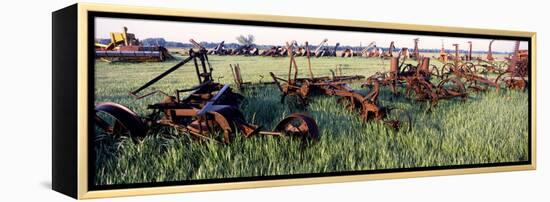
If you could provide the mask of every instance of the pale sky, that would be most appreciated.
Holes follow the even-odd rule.
[[[246,35],[251,34],[255,36],[255,43],[262,45],[282,45],[287,41],[295,40],[302,45],[304,41],[308,41],[310,45],[318,45],[323,39],[327,38],[330,46],[334,45],[337,41],[342,45],[359,46],[361,42],[363,47],[367,46],[370,42],[375,41],[378,47],[388,47],[392,39],[395,43],[396,47],[403,47],[414,48],[413,38],[419,38],[419,49],[426,49],[441,48],[441,44],[443,39],[446,49],[455,49],[451,44],[458,43],[461,50],[468,50],[468,45],[467,41],[472,41],[474,51],[487,51],[490,40],[485,39],[462,38],[419,35],[390,34],[348,31],[339,31],[293,28],[285,28],[261,26],[235,25],[231,25],[207,23],[197,23],[153,20],[131,19],[98,17],[95,21],[95,38],[109,38],[109,32],[122,32],[122,27],[126,25],[129,33],[134,33],[138,39],[152,38],[161,37],[168,41],[172,41],[188,43],[191,38],[199,42],[203,41],[219,43],[223,40],[227,43],[237,43],[235,38],[240,35]],[[492,46],[493,51],[504,52],[509,52],[513,51],[514,41],[506,40],[496,40]],[[520,42],[520,49],[528,49],[527,41]]]

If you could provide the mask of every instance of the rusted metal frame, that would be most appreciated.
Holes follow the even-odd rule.
[[[451,74],[454,75],[459,78],[463,78],[468,82],[473,82],[473,86],[469,86],[468,88],[478,91],[488,90],[485,88],[483,88],[476,84],[479,82],[496,88],[497,92],[498,92],[500,88],[497,84],[497,83],[490,80],[486,78],[480,76],[476,74],[475,70],[471,71],[473,70],[471,68],[467,68],[468,64],[474,65],[471,67],[475,67],[476,66],[472,63],[464,63],[459,67],[455,65],[450,68],[451,71],[447,74]]]
[[[374,84],[372,91],[366,96],[357,93],[347,86],[345,82],[341,82],[330,80],[310,79],[302,78],[295,81],[300,81],[298,85],[292,85],[287,82],[284,87],[279,85],[279,88],[283,94],[283,98],[288,95],[296,95],[303,99],[307,98],[308,94],[303,92],[304,87],[309,91],[321,92],[322,94],[344,98],[350,101],[349,109],[353,110],[358,103],[361,109],[360,111],[360,115],[363,120],[367,121],[372,114],[377,120],[382,120],[385,116],[386,112],[380,110],[386,110],[376,104],[379,92],[379,83]],[[271,72],[271,75],[277,84],[284,80],[277,77]]]
[[[492,55],[492,45],[495,40],[491,40],[489,44],[487,56],[486,56],[488,61],[494,61],[495,59]]]
[[[360,80],[365,78],[365,76],[359,75],[345,76],[343,75],[343,71],[340,63],[335,69],[336,70],[330,70],[331,74],[332,74],[332,78],[330,81],[336,82],[343,81],[349,81]]]
[[[333,79],[337,77],[337,76],[334,70],[330,69],[328,70],[331,72],[332,76]]]
[[[411,90],[415,93],[416,97],[415,99],[420,101],[424,101],[429,100],[436,101],[438,97],[433,90],[435,87],[432,83],[421,78],[415,77],[406,77],[406,93],[411,99],[410,94]]]
[[[230,64],[230,67],[231,71],[234,81],[234,83],[238,86],[236,87],[240,89],[241,88],[240,86],[240,82],[237,78],[235,70],[232,64]]]
[[[222,96],[228,91],[229,87],[229,85],[225,84],[222,89],[218,91],[214,97],[208,101],[205,105],[197,114],[197,116],[203,116],[203,115],[211,110],[212,105],[216,104],[221,97]]]
[[[516,72],[516,63],[518,62],[519,58],[519,51],[520,41],[516,41],[514,45],[514,52],[510,61],[509,66],[507,70],[509,72]]]
[[[309,46],[307,40],[305,43],[306,50],[306,54],[308,65],[309,72],[310,74],[310,78],[313,79],[314,79],[314,75],[312,70],[310,58],[310,51]]]
[[[379,94],[379,90],[380,86],[379,82],[372,82],[372,88],[370,92],[364,97],[370,100],[372,102],[377,103],[378,98]]]
[[[318,46],[314,52],[315,52],[315,56],[318,57],[319,57],[320,52],[323,48],[327,42],[329,40],[325,38]]]
[[[459,79],[455,78],[448,78],[444,80],[443,80],[439,83],[437,87],[437,91],[438,99],[449,99],[457,97],[462,97],[464,101],[465,100],[467,99],[467,93],[464,85]],[[449,82],[457,88],[455,89],[450,89],[445,87],[446,82],[447,83]]]
[[[289,53],[290,61],[288,76],[288,81],[290,84],[294,84],[296,81],[298,73],[298,68],[297,64],[295,60],[294,54],[292,54],[294,41],[290,43],[288,42],[286,42],[286,46],[287,50],[290,54]],[[294,76],[292,81],[291,74],[293,68],[294,70]]]
[[[189,134],[194,137],[207,140],[212,141],[219,144],[223,144],[224,143],[220,141],[205,135],[204,134],[201,130],[201,132],[197,132],[189,129],[180,125],[172,123],[166,123],[167,126],[170,126]]]
[[[229,119],[235,118],[233,117],[226,117],[223,115],[219,113],[215,112],[210,112],[210,114],[214,116],[214,120],[220,127],[223,131],[223,135],[224,141],[225,144],[229,144],[230,140],[229,134],[233,132],[231,128],[230,121]],[[206,114],[203,116],[200,115],[201,112],[199,110],[198,115],[198,116],[205,119],[206,126],[209,131],[209,133],[213,133],[214,132],[210,130],[214,127],[214,125],[211,120],[207,119]],[[202,110],[206,109],[208,107],[204,107]]]
[[[466,59],[467,61],[471,61],[472,59],[472,41],[468,41],[469,47],[468,54]]]
[[[503,81],[506,87],[510,89],[527,89],[528,82],[526,78],[524,77],[517,77],[509,76],[509,73],[508,76],[503,75],[508,73],[503,73],[501,76],[500,74],[498,78],[497,76],[496,82],[501,81]],[[500,84],[501,83],[497,84],[500,85]]]
[[[203,130],[202,123],[206,121],[198,120],[197,120],[199,125],[198,129],[194,128],[189,125],[185,125],[175,124],[174,122],[168,121],[161,123],[165,125],[173,127],[187,133],[188,134],[194,137],[198,138],[212,141],[221,144],[225,144],[229,143],[228,141],[229,136],[228,138],[224,133],[224,140],[223,142],[213,138],[207,135],[209,133],[207,133]],[[191,110],[189,109],[184,109],[187,110]],[[177,110],[180,111],[181,109]],[[209,127],[208,124],[207,127]]]
[[[202,100],[206,100],[210,99],[210,98],[209,94],[217,89],[217,83],[213,83],[212,81],[207,81],[191,88],[187,89],[176,90],[176,94],[177,102],[180,103],[185,102],[190,103],[190,102],[199,98]],[[182,99],[180,94],[184,92],[190,92],[188,96],[186,98]]]
[[[390,45],[388,49],[388,51],[386,57],[393,57],[393,52],[395,48],[394,41],[391,41]]]
[[[419,51],[418,46],[419,38],[415,38],[414,40],[413,38],[414,46],[413,53],[413,57],[414,59],[418,59],[420,57],[419,55]]]
[[[157,105],[157,107],[165,110],[165,114],[169,115],[165,122],[160,122],[160,124],[169,125],[169,126],[180,125],[175,123],[176,120],[182,118],[196,118],[196,123],[198,126],[198,128],[194,128],[190,125],[186,125],[187,130],[193,134],[191,135],[198,135],[203,137],[207,137],[206,134],[211,133],[210,129],[217,125],[224,130],[224,143],[229,143],[229,139],[230,127],[229,121],[236,118],[230,116],[226,117],[217,113],[216,111],[212,111],[212,107],[219,99],[228,89],[228,85],[225,85],[212,99],[200,108],[195,108],[185,103],[175,103],[169,106],[170,103],[166,103],[169,105],[161,106],[163,105]],[[208,130],[208,132],[203,129],[203,124]],[[214,116],[214,120],[212,118],[208,118],[208,116]],[[213,123],[215,120],[216,124]]]
[[[455,52],[454,61],[456,66],[458,66],[460,60],[459,49],[459,44],[453,44],[453,45],[455,48]]]
[[[178,90],[176,97],[168,96],[167,95],[164,102],[151,105],[147,108],[153,109],[153,113],[160,113],[160,110],[164,111],[164,117],[158,120],[150,120],[154,123],[173,126],[181,129],[185,129],[190,134],[196,137],[208,138],[204,129],[205,125],[209,130],[213,127],[220,127],[224,132],[224,143],[229,143],[229,134],[232,130],[231,123],[235,124],[237,128],[244,132],[247,137],[257,132],[258,127],[254,125],[246,123],[240,111],[230,105],[217,105],[221,97],[231,90],[228,85],[221,85],[217,83],[213,83],[210,77],[210,72],[205,67],[205,61],[208,62],[208,57],[200,57],[204,53],[200,50],[199,55],[202,65],[204,79],[199,85],[190,89]],[[168,71],[158,76],[136,91],[135,94],[151,85],[176,69],[176,66]],[[304,131],[304,124],[299,126],[299,132],[307,131],[311,129],[314,134],[309,133],[318,137],[318,128],[312,128],[311,124],[307,124]],[[196,118],[191,125],[185,125],[177,124],[176,121],[182,118]],[[182,100],[179,93],[193,91],[190,96]],[[267,131],[261,133],[268,134],[283,134],[280,132]],[[196,54],[189,57],[196,59]],[[101,110],[101,105],[96,108]],[[215,95],[211,94],[217,91]]]
[[[199,75],[203,78],[203,82],[206,81],[212,80],[211,72],[209,72],[206,66],[206,55],[202,54],[199,54],[198,56],[201,63],[202,71],[203,72]]]
[[[382,107],[380,107],[375,103],[377,103],[379,87],[378,83],[373,83],[373,88],[370,93],[366,96],[364,96],[356,92],[355,92],[344,83],[339,84],[331,83],[326,83],[321,85],[320,84],[316,84],[317,87],[318,85],[324,94],[332,96],[337,96],[346,99],[351,102],[348,109],[354,110],[356,105],[360,104],[360,114],[361,118],[365,121],[369,121],[369,114],[372,113],[377,120],[382,120],[385,116],[385,112],[381,112]]]
[[[250,82],[245,82],[242,76],[240,66],[237,62],[237,64],[230,64],[230,67],[232,75],[234,82],[238,89],[239,90],[244,90],[246,87],[250,86],[254,83]],[[268,85],[275,84],[275,82],[262,82],[262,79],[265,77],[262,75],[258,75],[261,77],[259,83],[253,84],[256,85]]]
[[[171,68],[167,70],[161,74],[149,81],[148,82],[137,89],[131,92],[129,93],[134,96],[139,97],[137,94],[144,89],[150,86],[174,71],[178,69],[189,61],[194,58],[194,56],[190,56],[188,57]]]
[[[199,83],[203,83],[203,80],[201,78],[199,67],[197,60],[197,58],[195,57],[193,57],[194,67],[195,65],[195,70],[197,77]],[[192,50],[194,49],[190,49],[189,51],[189,55],[195,56],[193,55],[197,54]]]
[[[235,85],[236,85],[239,90],[241,90],[243,89],[245,84],[250,84],[250,82],[245,83],[243,80],[241,75],[240,68],[239,64],[233,64],[235,65],[230,64],[230,66],[231,70]]]
[[[210,64],[208,59],[207,52],[206,48],[201,45],[193,39],[188,40],[191,42],[194,47],[198,48],[198,55],[195,57],[198,57],[201,62],[202,70],[203,70],[201,74],[200,72],[200,76],[203,77],[203,82],[207,80],[213,80],[212,77],[212,69],[211,64]],[[208,68],[205,66],[208,65]]]
[[[381,84],[385,85],[389,83],[392,88],[392,92],[396,93],[397,82],[401,81],[405,81],[406,85],[405,93],[410,96],[410,92],[414,92],[416,95],[416,100],[425,101],[431,101],[434,106],[438,100],[442,99],[446,99],[454,97],[464,97],[466,93],[457,93],[444,88],[446,86],[440,85],[438,86],[442,89],[437,89],[430,81],[430,77],[432,74],[429,68],[429,58],[423,58],[419,64],[416,67],[409,64],[402,69],[397,65],[398,61],[395,57],[390,64],[390,77],[386,79],[382,80]],[[457,72],[453,66],[451,73]],[[464,84],[460,83],[459,86]],[[387,82],[388,79],[391,82]]]
[[[379,106],[377,103],[378,93],[379,89],[377,84],[374,84],[374,86],[370,93],[366,97],[358,93],[344,89],[339,89],[339,91],[334,91],[334,95],[340,96],[350,101],[352,103],[347,107],[351,110],[354,110],[356,105],[360,105],[360,109],[359,113],[361,118],[365,121],[370,121],[371,116],[378,121],[383,120],[386,116],[386,111],[384,111],[384,107]]]
[[[459,77],[465,78],[468,82],[474,82],[474,86],[475,84],[477,87],[477,82],[479,82],[496,88],[497,92],[501,89],[500,88],[497,84],[497,83],[485,78],[479,76],[474,74],[463,74]]]
[[[273,72],[270,72],[270,75],[274,81],[274,82],[281,92],[283,92],[284,91],[280,82],[281,81],[288,83],[288,81],[276,76]]]
[[[236,64],[235,71],[236,78],[237,80],[241,85],[244,84],[243,80],[241,75],[240,66],[239,64]]]

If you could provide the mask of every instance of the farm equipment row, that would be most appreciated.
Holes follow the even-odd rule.
[[[490,61],[472,60],[471,47],[465,58],[459,56],[458,44],[454,56],[447,55],[443,48],[438,60],[445,61],[452,59],[453,63],[447,63],[440,68],[430,64],[432,58],[421,56],[418,50],[418,39],[414,39],[415,47],[410,54],[407,49],[403,49],[395,56],[393,52],[393,41],[387,52],[379,52],[374,41],[359,54],[368,57],[384,57],[390,59],[390,67],[388,72],[377,73],[367,78],[361,75],[345,76],[342,72],[342,65],[338,65],[331,76],[317,76],[313,73],[310,57],[334,56],[336,52],[325,47],[327,40],[323,41],[312,54],[307,41],[302,48],[294,41],[286,43],[284,48],[278,47],[259,53],[256,49],[254,54],[288,56],[290,60],[286,78],[281,77],[270,71],[271,82],[262,82],[262,75],[259,84],[243,80],[240,64],[230,64],[235,87],[239,90],[244,90],[250,86],[275,85],[281,93],[281,103],[286,104],[285,100],[288,96],[297,98],[302,106],[307,106],[312,98],[323,96],[336,97],[345,108],[358,114],[362,122],[377,121],[397,131],[403,129],[410,131],[414,123],[408,111],[389,106],[383,106],[379,100],[380,88],[389,87],[393,96],[403,96],[409,99],[431,103],[429,109],[437,106],[439,101],[457,99],[466,101],[470,92],[482,92],[494,87],[498,92],[500,88],[523,89],[528,88],[528,61],[519,48],[519,42],[515,43],[514,52],[507,62],[498,64]],[[157,93],[164,95],[163,101],[146,106],[151,112],[145,116],[141,116],[122,105],[110,102],[97,104],[95,120],[97,126],[109,134],[128,135],[136,139],[145,137],[150,131],[162,126],[175,128],[198,139],[206,139],[227,144],[237,132],[248,138],[255,135],[294,136],[300,137],[304,143],[319,138],[320,131],[314,119],[303,113],[295,113],[286,117],[270,131],[261,130],[260,126],[248,122],[239,108],[241,102],[244,98],[241,94],[234,92],[228,84],[222,84],[214,81],[212,75],[213,69],[208,59],[208,54],[224,54],[223,42],[214,50],[209,51],[191,39],[190,41],[197,50],[190,49],[188,57],[129,94],[139,100]],[[186,64],[193,62],[199,85],[186,89],[180,89],[171,94],[157,90],[142,95],[141,92]],[[299,70],[295,57],[305,56],[308,68],[307,77],[298,77]],[[349,87],[350,83],[358,82],[369,91],[364,95]],[[407,57],[418,61],[417,65],[405,64]],[[351,50],[343,53],[350,55],[355,55]]]
[[[467,93],[463,83],[458,78],[449,78],[441,79],[437,85],[431,82],[434,75],[430,69],[436,69],[436,66],[430,66],[430,58],[425,57],[420,59],[418,65],[415,66],[410,64],[399,63],[399,58],[392,58],[390,64],[390,71],[386,73],[378,73],[366,79],[368,80],[362,86],[371,86],[374,82],[382,86],[389,86],[392,93],[395,96],[401,95],[399,88],[400,87],[404,88],[404,95],[408,98],[419,101],[429,101],[434,107],[439,100],[447,99],[460,98],[464,100],[467,98]]]
[[[475,92],[481,92],[493,87],[497,92],[502,88],[525,90],[528,86],[527,63],[527,58],[519,58],[519,41],[515,43],[514,52],[508,64],[508,68],[504,70],[500,67],[496,67],[492,64],[476,64],[472,62],[463,62],[457,57],[458,53],[458,48],[456,52],[453,63],[446,63],[439,69],[434,65],[430,65],[430,58],[426,57],[419,59],[417,65],[405,64],[404,60],[400,63],[400,57],[395,57],[391,58],[390,67],[390,71],[385,73],[377,73],[368,78],[366,83],[362,86],[369,86],[375,83],[382,86],[389,86],[392,93],[397,96],[401,94],[398,88],[401,87],[404,94],[407,98],[419,101],[427,101],[431,103],[431,107],[436,106],[439,100],[458,98],[465,101],[468,97],[468,90]],[[492,78],[487,75],[493,74]]]
[[[372,120],[381,121],[397,131],[406,124],[409,131],[412,126],[411,116],[405,113],[400,116],[395,116],[400,119],[387,119],[388,115],[393,112],[396,115],[399,110],[394,110],[394,108],[381,106],[378,102],[378,97],[379,91],[378,83],[374,83],[370,92],[365,96],[355,91],[348,86],[348,82],[364,79],[366,77],[358,75],[348,76],[342,75],[340,67],[335,70],[340,74],[333,73],[333,77],[315,77],[312,70],[310,60],[309,47],[306,41],[306,54],[308,65],[309,77],[305,78],[298,78],[298,67],[294,57],[290,55],[290,62],[287,79],[281,78],[270,72],[270,74],[278,88],[282,92],[281,101],[284,104],[286,96],[295,96],[301,101],[302,105],[307,105],[310,97],[317,95],[325,95],[339,97],[338,101],[344,104],[346,108],[351,111],[357,111],[361,119],[366,122]],[[292,43],[287,43],[287,49],[292,51],[294,47]]]
[[[123,32],[110,32],[110,42],[96,43],[95,47],[96,58],[105,61],[128,61],[133,62],[156,61],[163,61],[174,58],[165,47],[157,45],[151,46],[145,46],[136,38],[134,34],[127,32],[127,28],[123,26]],[[335,43],[333,47],[328,45],[328,39],[323,39],[310,56],[321,57],[364,57],[368,58],[377,57],[388,59],[392,58],[396,49],[394,41],[391,41],[388,47],[384,49],[377,47],[375,41],[373,41],[363,49],[345,47],[339,51],[340,43]],[[306,44],[299,46],[297,42],[293,42],[294,49],[290,52],[287,47],[277,46],[273,46],[262,51],[253,44],[239,45],[235,48],[225,48],[225,41],[221,41],[218,45],[207,51],[207,55],[233,55],[256,56],[287,57],[290,55],[297,57],[306,56]],[[491,66],[498,66],[503,63],[494,63],[497,59],[493,56],[492,47],[494,40],[491,40],[488,48],[488,53],[485,60],[480,57],[473,58],[472,53],[472,42],[468,40],[469,49],[465,55],[459,55],[459,44],[452,44],[455,49],[455,54],[448,54],[443,43],[438,57],[432,57],[444,63],[457,60],[469,62],[476,61]],[[411,53],[408,47],[401,47],[397,53],[397,57],[416,59],[421,59],[418,46],[419,38],[413,39],[414,45]],[[528,50],[517,50],[519,60],[527,59],[528,55]],[[512,56],[508,56],[503,59],[510,61]]]
[[[388,59],[388,58],[393,57],[394,51],[396,48],[393,40],[385,52],[382,48],[377,47],[374,41],[360,51],[356,50],[353,48],[343,48],[343,50],[339,51],[340,43],[335,43],[333,47],[328,45],[328,39],[323,39],[316,47],[314,51],[310,53],[310,56],[319,57],[379,57]],[[208,51],[208,55],[237,55],[256,56],[287,57],[291,55],[295,57],[299,57],[306,56],[306,45],[305,43],[300,47],[296,41],[293,42],[294,49],[290,52],[285,46],[273,46],[264,50],[260,50],[249,46],[240,46],[236,49],[226,48],[224,46],[225,42],[223,41],[214,48]],[[415,59],[421,56],[419,54],[418,43],[419,39],[415,37],[414,42],[415,46],[411,55],[409,52],[409,48],[403,47],[398,51],[398,55],[408,58],[411,58]],[[237,51],[242,49],[247,51]]]
[[[279,136],[286,135],[299,137],[305,142],[318,139],[319,135],[318,127],[314,119],[307,115],[299,113],[292,114],[283,119],[272,131],[262,131],[261,127],[247,122],[238,106],[243,96],[232,91],[229,85],[214,82],[212,78],[213,69],[210,65],[206,50],[191,39],[191,42],[199,49],[195,52],[191,48],[189,57],[185,59],[130,93],[137,100],[158,93],[165,95],[163,101],[147,106],[151,113],[144,117],[138,115],[126,107],[115,103],[99,103],[96,107],[96,114],[95,119],[98,126],[109,134],[115,134],[128,135],[135,139],[144,138],[149,130],[162,126],[170,126],[199,139],[207,139],[226,144],[230,142],[232,135],[238,131],[246,137],[258,134]],[[193,61],[199,84],[191,88],[176,90],[173,95],[160,91],[155,91],[141,95],[139,93],[191,61]]]

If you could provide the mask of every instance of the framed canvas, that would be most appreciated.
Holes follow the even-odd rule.
[[[325,183],[524,170],[533,170],[536,166],[535,116],[536,34],[531,32],[401,24],[333,19],[209,12],[186,10],[79,3],[53,12],[53,163],[52,184],[54,190],[78,199]]]

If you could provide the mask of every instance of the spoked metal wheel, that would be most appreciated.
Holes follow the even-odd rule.
[[[410,132],[412,129],[412,117],[410,113],[402,109],[393,109],[386,115],[386,120],[385,118],[384,122],[387,126],[396,131],[401,131]]]
[[[474,64],[470,62],[465,62],[467,63],[462,64],[459,69],[462,73],[477,73],[477,69],[478,69],[475,64]]]
[[[203,139],[213,140],[219,143],[229,144],[235,131],[240,131],[246,138],[257,132],[259,127],[245,122],[243,114],[236,108],[228,105],[216,105],[211,107],[211,111],[204,116],[197,119],[192,122],[186,127],[193,136]]]
[[[440,71],[437,67],[438,66],[432,65],[431,64],[430,71],[431,75],[435,77],[440,78],[442,77],[442,75]]]
[[[447,63],[443,65],[440,71],[440,78],[442,79],[446,78],[450,75],[451,75],[454,70],[456,70],[455,65],[452,63]]]
[[[460,97],[464,99],[468,98],[467,97],[467,93],[463,82],[456,78],[448,78],[443,80],[438,84],[437,89],[439,95],[445,97]]]

